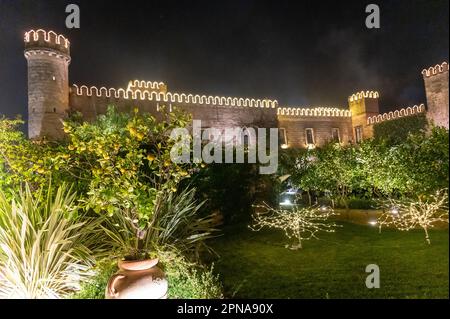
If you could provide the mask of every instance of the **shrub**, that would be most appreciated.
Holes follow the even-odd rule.
[[[60,298],[74,290],[79,288],[79,281],[89,275],[88,269],[92,259],[92,251],[88,248],[95,239],[91,234],[92,224],[88,221],[79,221],[76,215],[75,194],[62,184],[53,195],[50,187],[46,192],[42,189],[33,195],[28,184],[23,190],[13,194],[13,200],[7,200],[4,192],[0,192],[0,297],[9,298]]]
[[[175,299],[209,299],[222,298],[222,286],[217,276],[213,274],[212,268],[207,268],[188,261],[177,253],[163,252],[159,252],[160,260],[159,266],[163,268],[169,283],[169,287],[168,298]],[[80,299],[104,299],[106,286],[111,275],[117,271],[117,263],[110,260],[103,260],[94,268],[95,274],[92,278],[81,286],[81,290],[71,296],[71,298]]]
[[[160,204],[159,209],[152,214],[148,230],[144,233],[140,239],[140,246],[136,247],[135,234],[137,226],[132,216],[126,214],[126,210],[121,214],[115,214],[108,218],[105,218],[101,226],[109,238],[111,247],[110,249],[113,254],[119,257],[123,257],[130,253],[134,255],[141,253],[148,255],[155,250],[172,249],[176,249],[186,256],[198,256],[199,251],[202,247],[206,247],[204,241],[213,236],[218,231],[216,230],[217,220],[215,215],[209,215],[202,218],[198,216],[198,211],[203,203],[198,203],[195,198],[195,189],[190,189],[186,188],[178,193],[169,193]]]
[[[425,129],[427,125],[427,121],[425,113],[420,113],[420,114],[404,117],[399,118],[374,124],[374,136],[375,140],[380,141],[384,141],[390,144],[400,144],[404,142],[407,138],[409,134],[416,134],[420,132]]]

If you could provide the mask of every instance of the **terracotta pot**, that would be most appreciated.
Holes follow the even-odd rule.
[[[110,278],[107,286],[105,295],[106,299],[167,299],[168,283],[162,270],[156,266],[158,262],[158,258],[140,261],[118,261],[119,271]]]

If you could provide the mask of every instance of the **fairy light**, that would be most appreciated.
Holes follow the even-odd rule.
[[[253,214],[253,223],[249,227],[254,231],[259,231],[265,227],[283,230],[287,237],[296,239],[299,242],[291,247],[293,249],[302,248],[302,240],[318,239],[317,234],[319,232],[335,232],[335,228],[340,226],[327,220],[332,216],[337,215],[331,207],[327,207],[324,209],[321,207],[315,206],[303,208],[294,208],[293,210],[279,209],[275,209],[265,204],[254,207],[261,212]]]
[[[45,42],[54,42],[59,45],[63,44],[65,48],[68,48],[70,44],[69,40],[62,35],[59,35],[53,31],[48,31],[48,32],[42,29],[37,29],[39,30],[31,30],[25,33],[24,40],[26,42],[35,42],[39,40],[40,38],[44,39]]]
[[[422,75],[425,77],[429,77],[440,74],[441,73],[450,71],[449,70],[449,64],[446,62],[442,62],[444,63],[438,64],[433,67],[434,66],[427,68],[429,69],[423,69],[422,71]]]
[[[419,105],[415,105],[411,107],[403,108],[398,110],[392,111],[367,118],[367,123],[368,125],[377,123],[388,120],[391,120],[407,116],[415,115],[416,114],[422,113],[425,111],[425,107],[424,103]]]
[[[379,98],[379,93],[376,91],[361,91],[354,94],[353,94],[349,97],[349,101],[351,102],[359,100],[366,98]]]
[[[277,115],[286,116],[313,116],[320,117],[318,116],[331,117],[351,117],[351,111],[345,109],[334,107],[316,107],[312,108],[294,107],[282,107],[277,109]]]
[[[215,96],[197,95],[181,93],[163,92],[159,92],[137,89],[135,90],[119,88],[120,89],[102,87],[98,89],[96,86],[88,87],[84,85],[80,86],[73,84],[75,94],[81,96],[90,96],[127,99],[144,100],[185,104],[208,105],[228,106],[235,107],[268,108],[274,108],[278,107],[278,100],[243,98],[233,97]]]
[[[386,208],[378,219],[380,233],[383,226],[392,226],[402,231],[407,231],[418,228],[422,228],[425,233],[425,239],[428,244],[431,244],[428,231],[429,229],[434,227],[437,222],[443,222],[448,223],[448,189],[441,189],[427,199],[419,197],[417,201],[407,200],[395,200],[391,199],[385,204]]]

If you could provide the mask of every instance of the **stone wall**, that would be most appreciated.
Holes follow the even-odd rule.
[[[70,45],[67,39],[53,32],[46,32],[42,30],[35,31],[31,30],[25,34],[25,55],[28,65],[28,134],[29,138],[37,138],[46,137],[50,139],[55,139],[60,138],[63,134],[61,121],[67,114],[69,102],[68,68],[70,61],[69,51]]]
[[[286,129],[287,147],[295,147],[303,148],[307,147],[306,138],[306,128],[312,128],[313,130],[315,146],[321,146],[332,139],[332,128],[339,128],[340,142],[347,145],[352,139],[351,117],[336,117],[314,116],[294,116],[278,115],[278,125],[280,129]]]
[[[449,71],[448,64],[445,62],[440,65],[422,71],[427,99],[427,118],[437,126],[449,128]]]
[[[191,104],[160,102],[149,100],[118,98],[114,97],[78,95],[72,87],[69,102],[72,111],[78,111],[82,113],[84,119],[88,121],[93,121],[97,116],[106,112],[108,105],[114,105],[120,112],[131,112],[134,108],[138,108],[142,113],[149,113],[158,118],[162,115],[157,109],[163,105],[170,110],[171,107],[178,107],[191,114],[194,120],[202,120],[202,128],[213,128],[223,129],[227,127],[259,127],[270,128],[277,127],[276,108],[262,108],[236,107],[200,104]]]

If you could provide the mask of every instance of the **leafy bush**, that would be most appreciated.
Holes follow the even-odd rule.
[[[398,118],[393,120],[387,121],[382,122],[374,124],[374,136],[375,140],[380,141],[384,141],[391,145],[396,144],[400,144],[404,142],[407,138],[409,134],[415,134],[419,133],[427,127],[427,121],[425,113],[420,113],[420,114]]]
[[[4,118],[0,118],[0,189],[6,197],[11,198],[11,192],[18,191],[26,181],[31,189],[36,189],[45,184],[47,180],[48,169],[46,169],[47,155],[50,151],[50,149],[45,142],[39,143],[28,140],[24,134],[18,129],[24,122],[20,119],[16,119],[12,120]]]
[[[118,270],[117,261],[113,261],[109,259],[106,259],[101,261],[91,269],[94,275],[88,280],[81,284],[79,291],[68,296],[73,299],[105,299],[105,291],[110,277]]]
[[[314,194],[324,194],[337,202],[344,203],[344,206],[349,207],[348,199],[352,197],[367,198],[392,196],[397,197],[414,197],[425,194],[431,194],[437,190],[446,187],[449,181],[449,134],[447,129],[434,127],[428,132],[420,131],[414,134],[410,133],[406,138],[397,144],[393,145],[382,139],[367,140],[357,145],[342,146],[335,144],[328,144],[321,148],[291,154],[293,158],[280,162],[285,166],[282,171],[291,172],[291,182],[309,195]]]
[[[27,184],[24,190],[13,194],[13,200],[7,200],[4,192],[0,192],[0,297],[7,298],[60,298],[78,288],[80,280],[89,275],[88,269],[93,259],[93,253],[88,247],[97,241],[91,232],[93,225],[88,221],[79,221],[77,217],[77,207],[74,202],[76,196],[65,186],[60,186],[54,195],[50,190],[40,190],[34,195]]]
[[[168,298],[175,299],[209,299],[222,298],[222,286],[217,276],[213,273],[212,268],[206,268],[197,264],[189,262],[184,258],[180,257],[179,253],[159,252],[160,262],[158,266],[163,268],[169,283],[169,287]],[[95,274],[92,278],[81,286],[81,290],[71,296],[71,298],[82,299],[104,299],[106,286],[111,275],[117,271],[117,263],[110,260],[104,260],[94,268]]]
[[[246,163],[238,164],[229,164],[225,163],[217,164],[212,163],[193,177],[192,183],[197,189],[200,200],[207,200],[203,208],[207,211],[219,212],[226,224],[248,221],[251,217],[252,205],[258,201],[262,201],[273,202],[273,185],[275,184],[272,176],[259,174],[258,165]]]
[[[135,234],[137,226],[132,216],[126,214],[126,210],[121,214],[115,214],[110,217],[103,220],[102,227],[109,239],[111,253],[117,256],[125,256],[130,253],[136,255],[140,252],[145,252],[147,255],[156,250],[169,249],[176,249],[185,255],[194,257],[198,257],[198,253],[201,248],[206,246],[204,242],[207,239],[212,237],[217,231],[216,227],[218,223],[217,217],[213,214],[203,217],[198,217],[198,212],[203,203],[198,203],[195,197],[195,189],[190,189],[186,188],[178,193],[169,193],[160,204],[159,209],[152,214],[150,221],[150,226],[140,239],[140,246],[136,248]]]

